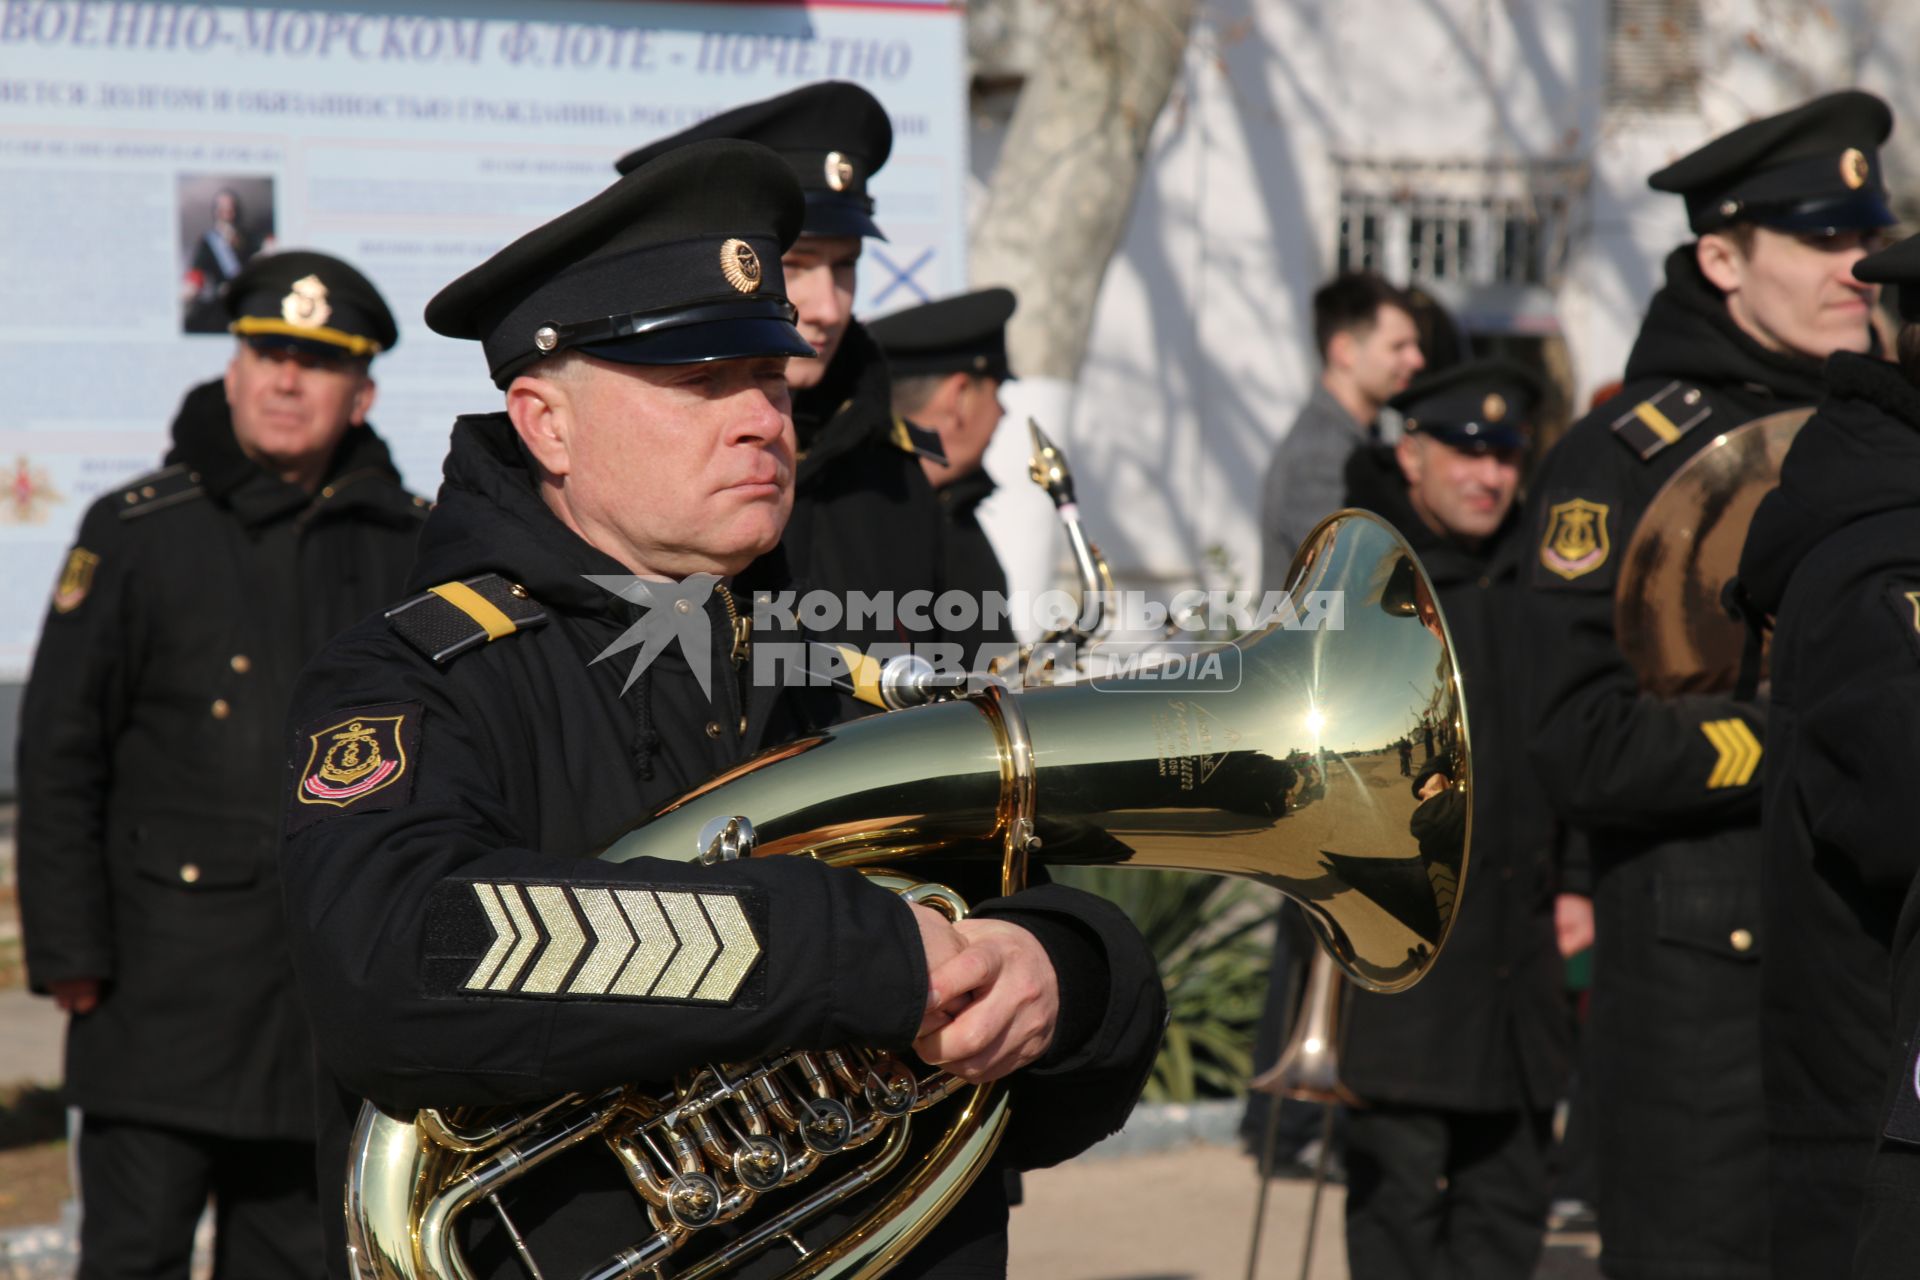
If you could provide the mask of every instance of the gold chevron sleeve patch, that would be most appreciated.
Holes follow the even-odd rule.
[[[470,882],[429,913],[438,915],[429,933],[454,938],[455,947],[439,964],[440,979],[429,983],[443,994],[494,995],[553,998],[607,998],[736,1005],[762,984],[750,981],[763,954],[764,909],[761,894],[748,890],[502,882]]]
[[[1763,755],[1762,745],[1744,719],[1736,718],[1702,722],[1700,728],[1717,753],[1716,763],[1706,783],[1708,790],[1745,786],[1753,777]]]

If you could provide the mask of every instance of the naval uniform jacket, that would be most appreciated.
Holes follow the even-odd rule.
[[[346,1143],[361,1097],[395,1108],[543,1099],[618,1083],[664,1082],[689,1066],[855,1042],[906,1051],[921,1021],[928,983],[917,926],[900,899],[854,872],[795,856],[698,866],[682,848],[614,864],[593,857],[667,800],[796,730],[796,712],[782,690],[755,686],[751,664],[734,663],[725,591],[708,596],[711,697],[701,691],[679,646],[670,644],[623,693],[635,649],[595,661],[641,614],[584,575],[628,572],[565,528],[543,503],[504,413],[458,421],[438,504],[425,529],[414,585],[468,584],[511,621],[481,631],[429,594],[341,635],[308,667],[295,698],[283,864],[292,948],[324,1063],[340,1085],[323,1120],[322,1185],[339,1185]],[[1124,1122],[1156,1049],[1165,1005],[1145,943],[1114,907],[1050,884],[978,907],[1034,931],[1060,974],[1063,1014],[1051,1050],[1019,1077],[1006,1159],[1028,1167],[1066,1159]],[[524,908],[589,911],[604,889],[649,894],[665,910],[699,895],[708,918],[752,929],[757,950],[749,970],[680,983],[671,996],[624,997],[572,973],[544,975],[531,952],[475,989],[473,976],[499,940],[481,902],[489,894],[519,895]],[[571,1153],[573,1188],[531,1179],[502,1193],[548,1275],[577,1274],[650,1233],[612,1158],[587,1149]],[[909,1257],[928,1266],[942,1248],[1004,1249],[1005,1184],[994,1174],[977,1180],[947,1238],[932,1237]],[[470,1245],[480,1274],[519,1274],[489,1215],[470,1215]],[[331,1219],[330,1268],[345,1276],[339,1221]],[[375,752],[386,773],[367,790]]]
[[[312,1051],[286,951],[275,851],[282,771],[279,746],[295,676],[320,645],[402,587],[426,506],[406,493],[381,441],[369,427],[349,431],[314,495],[261,471],[236,445],[222,385],[213,381],[189,393],[175,421],[167,468],[110,491],[87,511],[49,610],[24,698],[19,758],[19,882],[29,983],[41,992],[55,981],[92,978],[105,982],[97,1010],[69,1019],[65,1078],[70,1101],[92,1114],[221,1135],[312,1139]]]
[[[1739,571],[1750,608],[1774,617],[1764,803],[1767,947],[1762,962],[1764,1057],[1773,1194],[1774,1267],[1776,1276],[1847,1275],[1853,1257],[1870,1155],[1883,1125],[1882,1087],[1914,1025],[1894,1022],[1889,955],[1900,907],[1920,865],[1909,796],[1920,751],[1920,391],[1892,363],[1841,353],[1827,363],[1829,395],[1803,429],[1751,528]]]
[[[1562,820],[1583,832],[1593,865],[1596,930],[1592,1027],[1598,1104],[1608,1116],[1600,1141],[1600,1210],[1611,1274],[1744,1277],[1765,1275],[1765,1137],[1760,1078],[1758,960],[1767,943],[1762,921],[1759,819],[1764,707],[1721,688],[1662,698],[1642,691],[1614,636],[1614,593],[1618,569],[1647,504],[1672,473],[1722,431],[1775,412],[1812,405],[1822,393],[1819,364],[1766,351],[1738,328],[1687,244],[1674,251],[1630,356],[1622,393],[1574,425],[1548,456],[1534,489],[1525,620],[1537,656],[1529,666],[1533,760]]]
[[[1417,553],[1438,595],[1466,692],[1473,782],[1472,849],[1458,916],[1432,969],[1411,991],[1389,997],[1351,989],[1340,1061],[1342,1080],[1361,1100],[1458,1111],[1549,1111],[1562,1095],[1570,1064],[1571,1035],[1553,919],[1555,882],[1553,823],[1524,749],[1522,688],[1517,674],[1531,653],[1518,627],[1520,561],[1529,547],[1517,512],[1482,546],[1472,549],[1434,533],[1411,507],[1392,446],[1362,446],[1348,462],[1346,505],[1371,510],[1393,523]]]
[[[927,592],[929,601],[945,589],[943,520],[940,505],[920,463],[913,436],[891,411],[891,380],[882,352],[858,322],[852,322],[820,384],[795,394],[794,413],[800,450],[796,471],[793,510],[781,544],[794,590],[828,592],[845,604],[850,593],[890,594],[897,611],[908,592]],[[811,639],[869,649],[943,643],[951,639],[939,630],[912,630],[896,615],[892,625],[855,625],[849,620],[808,632]],[[870,713],[874,709],[846,698],[836,710],[838,716]]]

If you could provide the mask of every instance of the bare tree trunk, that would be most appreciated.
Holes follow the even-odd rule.
[[[1058,0],[1037,60],[1020,93],[970,248],[971,276],[978,285],[1005,284],[1016,288],[1021,303],[1007,334],[1012,364],[1023,376],[1074,380],[1085,353],[1100,281],[1124,228],[1151,130],[1178,75],[1198,0]]]

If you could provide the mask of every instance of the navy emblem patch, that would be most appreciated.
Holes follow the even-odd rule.
[[[1576,498],[1550,506],[1539,552],[1540,564],[1563,580],[1572,581],[1598,570],[1607,562],[1611,549],[1608,527],[1609,505]]]
[[[71,550],[65,563],[52,600],[52,609],[59,614],[70,613],[84,601],[91,587],[96,569],[100,562],[99,556],[78,545]]]
[[[411,798],[422,708],[417,702],[362,708],[350,713],[336,713],[319,726],[302,731],[307,751],[298,775],[287,830],[291,832],[320,817],[339,812],[396,807]]]

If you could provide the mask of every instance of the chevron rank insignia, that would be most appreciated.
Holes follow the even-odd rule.
[[[1704,403],[1704,392],[1675,380],[1653,396],[1643,400],[1611,424],[1613,434],[1645,463],[1711,417],[1712,407]]]
[[[445,887],[429,909],[429,990],[440,997],[513,996],[561,999],[616,999],[750,1007],[758,1004],[762,983],[756,974],[765,926],[764,900],[758,891],[737,887],[655,888],[625,883],[462,881]]]
[[[1703,722],[1700,728],[1717,752],[1716,763],[1706,783],[1707,789],[1720,789],[1744,786],[1752,780],[1763,753],[1762,745],[1744,719],[1734,718]]]

